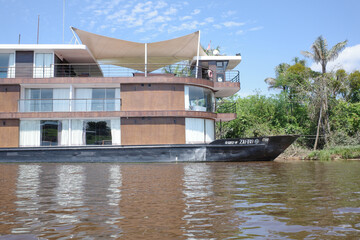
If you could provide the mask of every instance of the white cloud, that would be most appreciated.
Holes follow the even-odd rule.
[[[193,22],[182,23],[181,25],[177,26],[172,26],[168,31],[169,33],[178,31],[187,30],[194,30],[198,28],[199,22],[197,21],[191,21]]]
[[[202,11],[198,9],[194,9],[192,13],[190,14],[195,15],[196,15],[200,13]]]
[[[153,2],[149,1],[145,3],[139,3],[136,5],[135,6],[133,10],[132,9],[132,13],[136,13],[147,12],[151,10],[151,7],[152,3]]]
[[[121,18],[122,16],[126,15],[127,11],[125,10],[118,10],[120,11],[114,12],[114,13],[107,16],[106,19],[108,20],[112,20],[117,18]]]
[[[331,71],[333,70],[342,69],[341,68],[348,72],[352,72],[356,70],[360,70],[360,44],[351,47],[347,47],[339,54],[338,58],[333,61],[328,63],[327,66],[327,71]],[[314,70],[315,71],[321,71],[321,65],[319,64],[313,63],[310,68]]]
[[[214,18],[213,17],[209,17],[204,20],[209,23],[210,23],[214,22]]]
[[[225,12],[223,15],[224,18],[229,17],[237,13],[235,12],[237,11],[228,10],[230,11]]]
[[[210,27],[218,29],[234,27],[234,31],[230,34],[243,34],[249,31],[255,31],[259,29],[254,28],[250,30],[239,30],[240,26],[246,25],[243,22],[228,20],[223,21],[219,23],[219,19],[225,14],[228,16],[235,15],[236,11],[231,10],[223,12],[222,15],[206,16],[203,18],[199,18],[202,12],[201,8],[188,10],[190,4],[186,1],[178,2],[163,0],[128,1],[124,0],[88,0],[88,6],[81,11],[82,15],[86,16],[82,24],[88,29],[96,29],[101,32],[111,31],[110,32],[125,30],[129,30],[138,33],[145,33],[141,34],[150,38],[165,31],[169,33],[176,32],[187,32],[202,29],[207,29]]]
[[[149,12],[143,17],[146,19],[152,18],[158,15],[158,11],[156,10],[154,11]]]
[[[233,27],[242,26],[246,24],[242,22],[227,21],[229,22],[225,22],[222,24],[226,27]]]
[[[176,14],[177,10],[176,8],[171,7],[166,11],[163,13],[166,15],[171,15]]]
[[[148,21],[149,24],[154,23],[162,23],[166,21],[170,21],[171,19],[172,18],[161,16],[157,16],[157,17],[152,19]]]
[[[167,3],[163,1],[161,1],[157,2],[157,4],[155,5],[155,9],[159,9],[163,8],[167,6]]]
[[[249,29],[249,31],[256,31],[261,30],[264,28],[261,26],[257,27],[254,27]]]
[[[183,16],[185,17],[180,17],[180,19],[181,21],[188,20],[192,19],[192,16]]]

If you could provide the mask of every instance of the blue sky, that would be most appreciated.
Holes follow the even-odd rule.
[[[201,44],[207,46],[211,39],[212,47],[221,46],[221,53],[229,55],[241,53],[243,61],[237,68],[241,72],[242,96],[254,93],[256,89],[265,94],[277,93],[273,91],[268,91],[263,79],[274,76],[274,68],[281,62],[291,62],[294,57],[301,57],[300,50],[310,50],[310,46],[319,35],[323,35],[327,39],[330,46],[347,39],[348,47],[335,63],[331,63],[330,68],[343,67],[348,71],[360,70],[360,33],[359,29],[360,17],[360,0],[304,0],[300,1],[260,0],[200,0],[185,1],[171,0],[132,1],[126,0],[65,0],[65,43],[69,43],[72,38],[70,26],[99,34],[131,41],[144,42],[159,41],[181,36],[201,29]],[[20,32],[21,36],[21,43],[36,43],[37,33],[37,16],[40,15],[40,43],[62,43],[63,15],[63,0],[1,0],[0,17],[2,33],[0,37],[0,43],[17,43]],[[308,65],[315,69],[318,67],[308,60]]]

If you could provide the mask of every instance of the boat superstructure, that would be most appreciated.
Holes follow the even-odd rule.
[[[83,44],[0,44],[0,148],[63,147],[74,147],[102,145],[124,146],[143,145],[205,144],[215,141],[215,122],[233,120],[237,113],[216,113],[216,98],[230,97],[241,89],[239,71],[233,69],[241,62],[241,56],[207,56],[199,44],[199,32],[169,40],[151,43],[138,43],[102,36],[73,28]]]

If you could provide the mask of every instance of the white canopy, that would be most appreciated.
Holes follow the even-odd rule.
[[[145,71],[145,67],[144,65],[147,61],[147,72],[150,72],[165,66],[185,60],[190,60],[197,55],[200,33],[199,31],[181,37],[159,42],[147,43],[140,43],[122,40],[99,35],[71,27],[76,32],[83,44],[87,46],[96,60],[102,63],[115,65],[129,68],[141,71]],[[199,56],[207,56],[200,46],[199,51]]]

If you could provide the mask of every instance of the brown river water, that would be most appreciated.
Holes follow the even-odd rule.
[[[345,161],[341,162],[260,162],[234,163],[190,163],[168,164],[49,164],[0,164],[0,239],[239,239],[360,239],[360,161]]]

